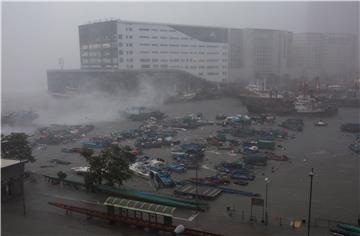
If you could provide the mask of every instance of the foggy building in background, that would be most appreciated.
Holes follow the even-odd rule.
[[[249,81],[267,78],[270,75],[282,76],[288,73],[289,54],[292,41],[292,33],[287,31],[264,29],[229,29],[229,43],[230,47],[229,54],[229,74],[230,80],[234,82]]]
[[[331,33],[295,33],[293,39],[291,51],[290,67],[289,70],[293,77],[297,77],[312,78],[317,77],[329,79],[350,79],[356,77],[357,63],[357,40],[356,36],[351,34]]]
[[[81,69],[107,69],[130,70],[165,70],[172,69],[185,71],[195,76],[209,80],[219,82],[226,81],[228,77],[228,40],[227,29],[222,28],[195,26],[174,25],[126,21],[118,20],[87,24],[79,26],[80,51],[81,65]]]
[[[220,82],[249,83],[272,78],[273,83],[279,78],[309,78],[320,77],[320,79],[355,79],[357,70],[357,37],[351,34],[329,33],[295,33],[279,30],[246,28],[241,29],[139,22],[115,20],[79,25],[79,38],[81,70],[48,70],[48,87],[50,91],[57,93],[64,93],[71,90],[75,91],[89,82],[105,87],[109,90],[119,86],[124,88],[131,87],[135,88],[141,80],[155,81],[158,77],[163,83],[177,83],[169,90],[176,91],[180,88],[186,88],[186,83],[197,84],[198,88],[205,81]]]

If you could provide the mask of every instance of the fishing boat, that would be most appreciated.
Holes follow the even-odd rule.
[[[349,145],[349,149],[358,154],[360,154],[360,144],[356,143],[351,144]]]
[[[129,166],[129,169],[136,175],[143,178],[149,179],[150,177],[150,170],[153,169],[159,168],[164,165],[164,162],[159,160],[147,157],[144,158],[146,159],[141,159]]]
[[[360,123],[347,123],[342,125],[341,126],[341,131],[346,132],[356,133],[360,132]]]
[[[88,166],[84,166],[86,167],[75,167],[71,168],[72,171],[79,175],[83,175],[89,172],[90,171],[90,167]]]
[[[248,184],[248,182],[239,180],[237,181],[232,182],[237,185],[243,186],[247,186]]]
[[[159,187],[173,187],[175,186],[175,182],[172,180],[171,176],[168,172],[159,170],[161,171],[159,171],[154,169],[151,169],[149,172],[150,177],[153,182]]]

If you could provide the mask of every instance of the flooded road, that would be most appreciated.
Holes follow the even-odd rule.
[[[269,161],[267,166],[256,168],[257,178],[247,186],[229,186],[265,195],[265,176],[270,179],[268,195],[268,208],[270,225],[267,229],[261,224],[249,225],[248,220],[250,213],[250,198],[244,197],[238,195],[224,194],[214,201],[210,201],[210,212],[201,213],[193,222],[178,222],[194,227],[194,226],[226,235],[238,235],[242,232],[246,235],[278,235],[301,234],[305,232],[282,231],[279,227],[279,222],[288,226],[291,220],[300,219],[307,219],[310,179],[308,174],[313,167],[315,173],[313,185],[312,219],[323,219],[356,223],[359,211],[359,175],[360,157],[349,150],[348,145],[354,140],[354,136],[340,131],[340,125],[347,122],[359,122],[359,109],[340,109],[337,116],[323,119],[328,123],[328,127],[317,127],[313,125],[319,118],[304,118],[304,132],[294,133],[296,138],[282,141],[281,145],[285,147],[284,151],[277,147],[277,154],[287,154],[292,160],[288,162]],[[68,179],[79,179],[69,168],[86,165],[84,159],[78,155],[62,153],[61,149],[65,147],[80,147],[80,143],[65,145],[47,146],[46,150],[34,150],[33,153],[37,161],[26,166],[27,170],[42,174],[54,175],[61,170],[68,174]],[[214,120],[217,113],[228,115],[245,114],[247,111],[240,101],[233,99],[214,100],[162,105],[159,109],[170,117],[182,116],[192,113],[202,112],[205,119]],[[212,170],[215,164],[224,161],[236,161],[241,155],[230,155],[228,151],[219,151],[214,147],[208,147],[198,177],[210,176],[216,174]],[[105,123],[95,123],[95,130],[89,135],[109,135],[110,132],[137,127],[139,123],[119,120]],[[214,125],[191,131],[179,131],[177,138],[184,142],[188,142],[211,135],[215,135],[220,126]],[[116,235],[152,235],[141,231],[115,228],[117,230],[102,230],[101,227],[95,230],[98,235]],[[135,176],[125,186],[148,191],[155,191],[148,182]],[[145,154],[171,161],[170,148],[144,150]],[[49,165],[49,160],[54,158],[70,161],[72,165],[58,165],[53,168],[40,168],[41,165]],[[20,234],[28,234],[35,235],[36,230],[32,233],[30,224],[25,231],[10,227],[5,227],[9,235]],[[195,176],[194,171],[189,170],[184,174],[173,174],[174,179],[179,180]],[[72,222],[73,232],[70,227],[63,231],[63,234],[79,235],[87,231],[78,231],[77,227]],[[53,209],[51,215],[61,214],[55,217],[61,221],[61,217],[65,217],[63,212]],[[230,218],[226,211],[226,207],[234,208],[236,213]],[[262,209],[255,209],[253,214],[261,221]],[[158,192],[172,194],[174,189],[163,189]],[[288,117],[277,117],[277,124]],[[85,223],[82,220],[81,227],[87,227]],[[320,236],[324,231],[318,231]],[[66,223],[72,219],[65,219]],[[31,187],[26,191],[32,191]],[[61,234],[61,226],[58,233]]]

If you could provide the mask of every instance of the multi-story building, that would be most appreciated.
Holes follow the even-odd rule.
[[[357,47],[357,37],[351,34],[329,33],[296,33],[294,36],[291,52],[290,67],[291,74],[297,77],[314,78],[314,77],[327,78],[344,79],[353,77],[356,70],[358,58],[357,57],[358,52]]]
[[[228,34],[227,29],[222,28],[195,26],[173,25],[115,20],[110,21],[94,23],[79,26],[81,69],[109,69],[130,70],[175,69],[185,71],[199,77],[212,81],[226,81],[228,77]]]
[[[175,82],[174,90],[191,80],[201,78],[211,81],[254,82],[275,76],[290,75],[294,77],[321,78],[355,78],[357,70],[358,60],[357,36],[349,34],[300,33],[293,34],[287,31],[263,29],[232,29],[226,28],[153,23],[138,22],[118,20],[110,20],[102,22],[91,23],[79,26],[79,31],[81,70],[70,70],[48,71],[48,89],[58,93],[63,93],[69,88],[79,88],[86,82],[100,81],[104,83],[103,87],[111,87],[111,80],[123,85],[135,87],[137,77],[153,77]]]
[[[230,47],[229,52],[229,69],[230,79],[233,81],[246,81],[265,78],[271,74],[277,75],[279,76],[287,73],[289,54],[292,38],[292,33],[286,31],[262,29],[229,29],[229,43]]]

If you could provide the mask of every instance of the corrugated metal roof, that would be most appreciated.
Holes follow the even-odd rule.
[[[171,207],[163,205],[156,204],[145,202],[127,199],[122,198],[110,197],[109,197],[105,200],[104,205],[108,206],[112,206],[126,209],[144,212],[149,213],[166,216],[173,216],[173,212],[177,209],[175,207]]]
[[[17,160],[5,159],[1,159],[1,168],[3,168],[17,164],[21,162],[22,161]]]

